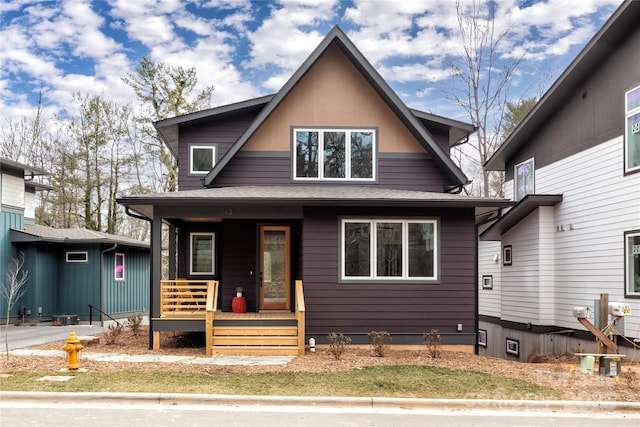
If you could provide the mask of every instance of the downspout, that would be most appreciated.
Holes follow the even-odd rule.
[[[104,286],[104,275],[105,277],[104,268],[104,253],[115,250],[118,246],[117,242],[112,247],[105,249],[101,251],[100,264],[100,318],[101,326],[104,326],[104,315],[105,309],[104,304],[105,296],[104,291],[105,293]]]
[[[153,305],[153,267],[151,262],[152,258],[151,253],[150,255],[149,285],[149,334],[148,338],[149,342],[149,349],[152,349],[153,341],[153,323],[151,320],[151,313]],[[134,213],[129,207],[125,207],[125,213],[129,216],[138,219],[146,221],[150,224],[150,252],[153,251],[153,232],[151,224],[152,224],[153,220],[147,217],[137,213]]]

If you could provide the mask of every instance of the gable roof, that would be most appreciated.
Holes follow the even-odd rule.
[[[130,238],[86,229],[76,228],[57,228],[40,225],[26,224],[23,229],[11,228],[11,240],[13,243],[26,242],[45,242],[65,244],[118,244],[124,246],[143,248],[149,248],[149,243]]]
[[[463,185],[469,182],[467,177],[438,144],[423,124],[425,120],[440,126],[448,126],[456,129],[451,135],[449,143],[451,147],[465,141],[466,136],[476,130],[472,125],[409,109],[339,27],[335,26],[312,53],[285,84],[278,93],[251,100],[168,119],[154,123],[156,128],[175,156],[177,152],[178,130],[180,124],[202,120],[215,116],[220,116],[250,109],[260,109],[254,121],[204,178],[202,183],[208,187],[219,173],[251,137],[305,75],[328,48],[335,43],[383,100],[424,148],[432,153],[433,157],[453,183]]]
[[[576,90],[583,81],[591,76],[594,69],[601,65],[604,59],[614,50],[621,40],[637,29],[640,21],[640,1],[624,1],[599,31],[589,42],[522,121],[484,165],[484,170],[504,170],[506,162],[528,141],[530,136],[538,129],[542,128],[549,117],[555,114],[560,106],[566,101],[567,94]]]
[[[243,146],[278,106],[333,42],[336,44],[362,74],[372,87],[424,147],[432,152],[435,160],[443,169],[454,183],[462,185],[466,184],[470,181],[437,143],[429,132],[422,126],[418,120],[355,46],[342,30],[336,24],[319,45],[271,100],[260,112],[254,121],[244,133],[204,178],[203,183],[205,187],[209,187],[218,174]]]

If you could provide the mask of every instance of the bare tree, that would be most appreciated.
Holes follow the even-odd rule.
[[[495,34],[495,2],[487,2],[484,8],[480,0],[472,0],[468,11],[461,6],[460,1],[455,2],[463,56],[451,61],[450,68],[453,85],[448,97],[465,109],[473,125],[477,127],[477,141],[466,145],[474,152],[466,158],[476,170],[482,170],[482,166],[496,150],[502,141],[500,131],[502,127],[510,83],[523,57],[508,60],[498,67],[500,56],[499,46],[505,39],[509,32]],[[486,197],[500,194],[492,194],[497,187],[501,193],[502,185],[491,184],[492,175],[498,172],[482,171],[481,194]]]
[[[209,86],[202,90],[198,91],[197,71],[194,67],[186,69],[180,66],[176,67],[167,65],[162,62],[155,62],[148,56],[142,59],[135,73],[129,73],[122,80],[131,87],[141,103],[144,113],[136,118],[145,139],[147,150],[152,157],[160,160],[164,169],[156,172],[158,182],[163,182],[163,191],[177,191],[177,164],[170,152],[161,144],[152,122],[201,110],[210,106],[214,87]]]
[[[10,320],[10,312],[18,300],[25,294],[26,290],[24,286],[26,283],[28,275],[27,271],[22,270],[24,263],[24,253],[20,252],[18,257],[13,257],[8,266],[5,275],[5,281],[0,288],[0,293],[7,303],[7,315],[5,327],[5,347],[7,360],[9,358],[8,335],[8,328]]]

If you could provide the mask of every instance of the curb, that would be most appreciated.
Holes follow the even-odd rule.
[[[301,396],[270,396],[158,393],[119,393],[85,392],[74,393],[64,392],[20,392],[0,391],[0,402],[34,402],[71,403],[132,404],[186,405],[267,406],[289,407],[293,406],[347,408],[399,409],[496,410],[553,412],[578,412],[583,413],[628,412],[640,417],[640,402],[553,401],[509,400],[392,398],[367,397]]]

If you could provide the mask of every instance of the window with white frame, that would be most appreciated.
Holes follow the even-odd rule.
[[[341,277],[342,281],[379,280],[409,280],[434,281],[438,280],[438,219],[414,219],[408,220],[386,219],[343,219],[341,225],[341,246],[342,250]]]
[[[190,275],[211,275],[215,274],[215,233],[209,232],[194,232],[190,234]]]
[[[534,194],[535,188],[535,180],[534,159],[532,158],[515,165],[514,170],[514,192],[515,200],[518,201],[522,199],[529,194]]]
[[[206,174],[214,167],[216,160],[216,145],[189,145],[189,174],[203,175]]]
[[[625,173],[640,172],[640,86],[638,86],[627,92],[625,96]]]
[[[640,230],[625,233],[625,259],[626,285],[625,292],[627,296],[635,296],[640,297]]]
[[[292,130],[295,147],[294,164],[294,180],[375,180],[376,129],[320,129],[296,128]]]
[[[125,279],[125,254],[123,253],[116,253],[115,256],[115,266],[114,277],[116,281],[124,281]]]
[[[87,263],[88,261],[88,252],[84,251],[70,251],[65,253],[65,259],[67,263]]]

